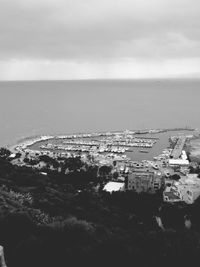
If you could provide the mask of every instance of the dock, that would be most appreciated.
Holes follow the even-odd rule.
[[[139,139],[144,139],[155,140],[159,140],[160,138],[159,137],[155,137],[149,136],[150,137],[146,136],[145,137],[143,136],[134,136],[134,138]]]
[[[182,151],[186,141],[186,137],[184,136],[180,136],[182,137],[179,137],[175,146],[171,154],[171,157],[174,159],[178,159],[181,155]]]

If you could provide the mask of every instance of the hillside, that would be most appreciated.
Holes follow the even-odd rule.
[[[127,266],[129,262],[134,262],[138,266],[161,266],[186,264],[200,260],[200,203],[199,198],[194,205],[187,206],[183,204],[175,205],[167,205],[162,202],[162,192],[153,195],[130,192],[118,192],[110,194],[103,191],[97,193],[88,181],[99,179],[96,175],[91,176],[91,169],[86,166],[81,171],[73,170],[67,174],[60,174],[49,171],[47,175],[43,175],[32,168],[13,166],[7,158],[0,160],[0,241],[5,251],[5,256],[8,267],[28,267],[64,266],[77,266],[84,264],[88,266],[93,266],[97,264],[106,265],[110,264],[114,265],[123,264]],[[185,227],[185,216],[191,220],[192,225],[189,229]],[[162,218],[163,228],[158,226],[156,217]]]

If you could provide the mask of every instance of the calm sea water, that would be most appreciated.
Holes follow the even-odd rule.
[[[96,81],[49,81],[27,82],[0,82],[0,145],[14,144],[19,139],[30,136],[44,134],[57,134],[79,132],[133,129],[180,127],[187,126],[200,128],[200,80],[167,80],[157,81],[153,80],[139,81],[124,80],[120,81]]]

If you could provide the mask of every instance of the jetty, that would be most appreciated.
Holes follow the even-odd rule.
[[[182,151],[186,141],[186,137],[184,136],[180,136],[182,137],[179,137],[175,146],[171,154],[171,157],[174,159],[178,159],[181,155]]]

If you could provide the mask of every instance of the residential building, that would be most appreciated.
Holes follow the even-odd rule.
[[[189,175],[185,177],[183,177],[178,181],[173,181],[172,184],[166,187],[164,192],[163,193],[163,200],[167,202],[183,201],[188,204],[192,204],[200,195],[200,179],[198,178],[194,175]]]
[[[138,170],[133,170],[133,171],[129,173],[128,178],[127,189],[129,190],[133,190],[139,193],[142,192],[147,192],[154,193],[161,188],[163,179],[160,171],[153,171],[149,169],[136,169]]]

